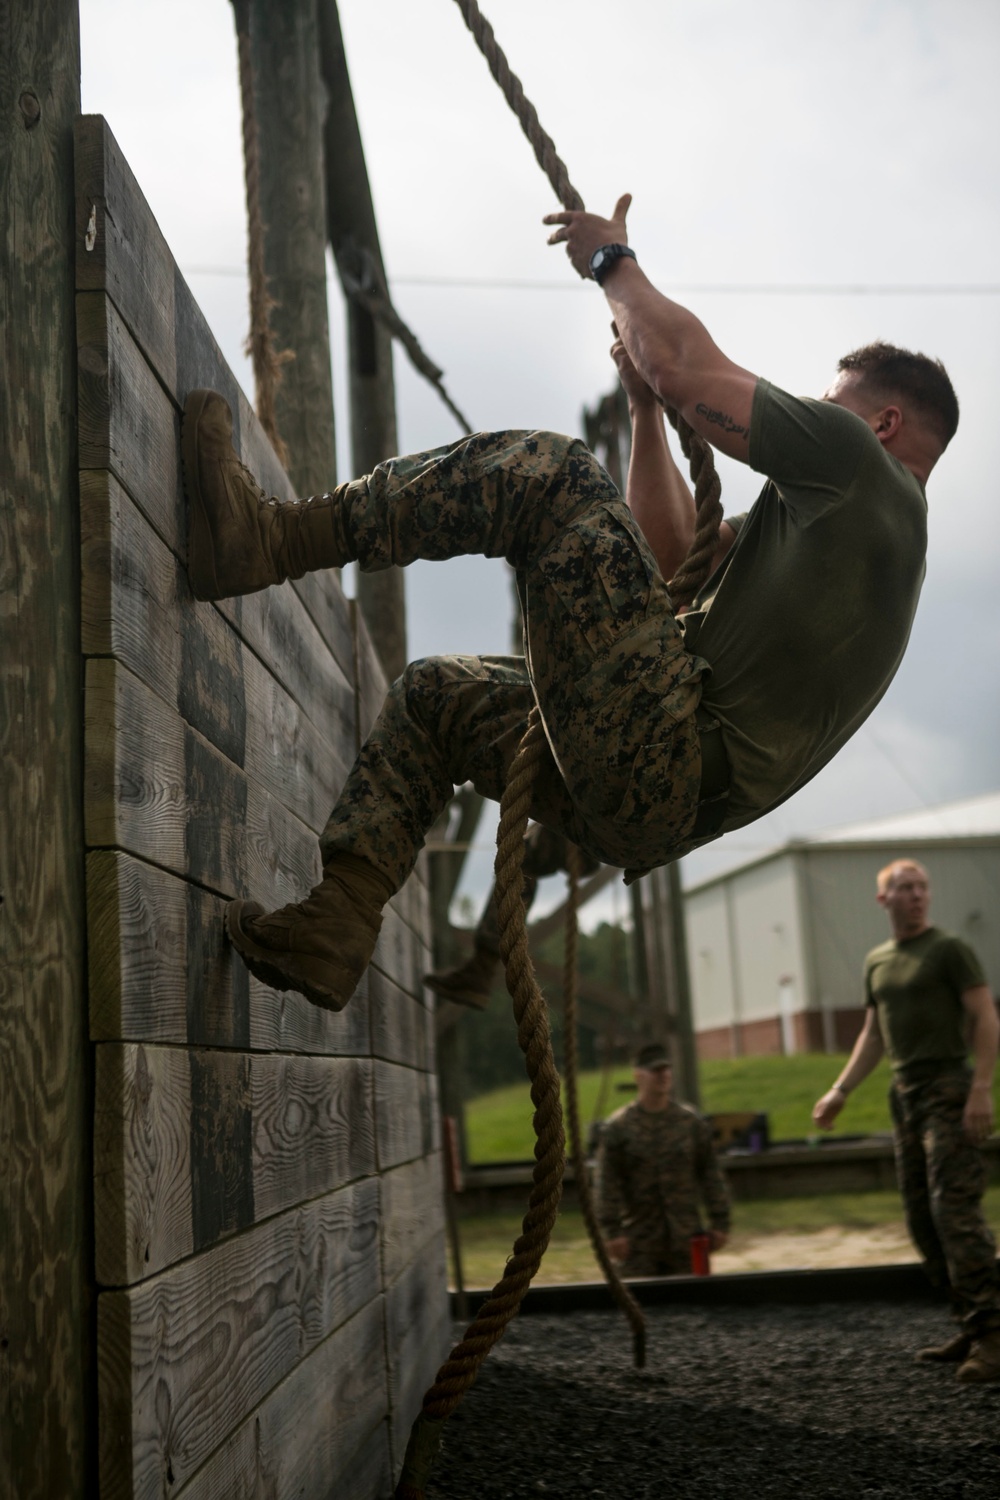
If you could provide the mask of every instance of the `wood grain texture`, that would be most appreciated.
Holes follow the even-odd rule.
[[[400,913],[405,908],[408,886],[404,886],[384,910],[382,926],[373,956],[373,964],[388,978],[417,1003],[426,1003],[426,998],[421,978],[429,965],[429,948],[424,938],[413,929]]]
[[[397,1470],[401,1464],[413,1422],[421,1408],[422,1401],[450,1347],[451,1328],[447,1298],[441,1292],[445,1276],[445,1236],[442,1232],[423,1247],[418,1257],[386,1291],[386,1340],[388,1359],[391,1417],[390,1428],[392,1455]]]
[[[397,985],[374,966],[370,966],[365,976],[370,1014],[372,1055],[427,1071],[434,1068],[433,1033],[427,1024],[427,1011],[424,1005]]]
[[[118,319],[179,412],[190,389],[206,386],[220,391],[233,407],[237,442],[242,457],[268,491],[283,499],[292,498],[292,488],[215,341],[105,120],[98,116],[82,116],[76,123],[76,203],[77,286],[82,293],[106,290]],[[349,608],[334,572],[303,579],[293,586],[346,678],[353,681],[353,647]],[[176,503],[171,518],[163,518],[176,534],[178,555],[183,555],[183,508]],[[331,471],[321,488],[331,487],[335,477]],[[97,349],[96,371],[99,375],[102,362]],[[91,222],[93,247],[87,249]],[[88,362],[95,353],[88,344]]]
[[[371,1178],[297,1208],[218,1245],[131,1290],[102,1292],[98,1303],[101,1500],[159,1500],[193,1477],[215,1450],[311,1352],[377,1295],[379,1284],[377,1245],[377,1183]]]
[[[182,717],[317,833],[322,829],[353,757],[353,713],[344,718],[329,704],[320,730],[213,606],[192,599],[184,570],[116,480],[104,470],[81,475],[81,525],[83,541],[83,646],[87,654],[112,655],[180,712]],[[349,687],[344,682],[341,703],[350,707]]]
[[[115,850],[91,850],[87,857],[88,929],[92,1037],[96,1040],[131,1040],[357,1056],[370,1050],[366,981],[347,1007],[340,1013],[326,1012],[291,992],[279,993],[251,978],[225,938],[223,926],[224,900],[162,869]]]
[[[180,481],[180,414],[150,368],[113,303],[98,292],[78,294],[77,309],[80,469],[108,474],[129,495],[158,536],[182,563],[186,556],[186,513]],[[215,605],[321,730],[328,730],[331,719],[342,728],[345,759],[354,759],[349,747],[355,711],[352,627],[346,606],[331,613],[322,602],[330,588],[340,588],[317,574],[308,579]],[[276,463],[265,444],[256,456],[260,469]],[[337,660],[347,660],[350,677]],[[246,423],[255,422],[247,407]]]
[[[91,1060],[85,1034],[78,564],[76,533],[75,383],[72,260],[72,122],[80,101],[78,12],[71,0],[0,6],[0,350],[0,949],[0,1493],[26,1500],[84,1496],[90,1483],[93,1419],[91,1396],[89,1110]]]
[[[439,1152],[384,1173],[381,1180],[381,1230],[384,1280],[387,1286],[391,1285],[423,1251],[427,1245],[444,1231],[444,1190],[442,1158]]]
[[[336,1496],[338,1500],[367,1500],[390,1493],[390,1470],[388,1448],[383,1298],[377,1298],[331,1335],[274,1388],[255,1411],[239,1425],[187,1484],[177,1491],[174,1500],[218,1500],[225,1496],[252,1496],[256,1500],[299,1500],[303,1496]]]
[[[367,1060],[265,1055],[107,1043],[98,1049],[95,1119],[96,1267],[98,1283],[108,1286],[131,1285],[212,1244],[218,1238],[373,1172],[375,1160],[371,1065]]]
[[[379,1172],[440,1150],[440,1128],[437,1103],[437,1081],[435,1075],[377,1060],[374,1065],[375,1091],[375,1116]]]
[[[270,909],[301,897],[319,878],[319,852],[313,833],[184,722],[168,704],[114,659],[94,658],[87,663],[85,717],[86,838],[90,846],[121,848],[228,896],[251,893]]]

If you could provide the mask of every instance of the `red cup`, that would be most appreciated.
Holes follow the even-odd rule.
[[[704,1232],[694,1234],[690,1238],[691,1270],[693,1275],[700,1276],[710,1275],[710,1254],[711,1242],[710,1235]]]

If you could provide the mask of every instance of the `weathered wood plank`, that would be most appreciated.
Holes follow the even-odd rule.
[[[381,1180],[382,1205],[381,1230],[383,1253],[383,1271],[386,1285],[393,1283],[420,1254],[428,1243],[444,1232],[444,1191],[442,1158],[439,1152],[384,1173]]]
[[[372,1065],[368,1060],[279,1056],[250,1058],[253,1131],[254,1192],[258,1216],[277,1212],[375,1170]]]
[[[89,846],[118,847],[228,895],[251,893],[270,908],[298,898],[316,882],[319,872],[319,851],[313,833],[192,729],[164,701],[113,659],[93,658],[86,664],[85,739],[86,838]]]
[[[333,1493],[335,1500],[378,1500],[393,1493],[395,1483],[390,1446],[390,1438],[388,1421],[378,1427],[348,1462]]]
[[[373,1056],[409,1065],[426,1071],[433,1068],[435,1061],[430,1047],[426,1008],[372,965],[366,975],[371,1021],[371,1048]]]
[[[423,976],[429,967],[430,949],[399,914],[397,894],[382,913],[382,927],[371,962],[407,995],[414,996],[415,1001],[424,1001]]]
[[[83,647],[87,654],[113,655],[182,714],[186,721],[317,832],[323,827],[353,755],[353,713],[341,724],[332,706],[322,733],[240,639],[216,609],[191,598],[185,571],[108,471],[85,471],[81,477],[81,526],[83,542]],[[350,706],[350,688],[343,683],[343,702]]]
[[[389,685],[363,616],[355,600],[351,602],[354,636],[355,677],[358,695],[357,715],[358,749],[369,733],[381,709]]]
[[[231,1233],[374,1171],[371,1065],[366,1060],[244,1054],[235,1052],[108,1044],[99,1047],[95,1115],[96,1269],[100,1284],[130,1286]]]
[[[89,1489],[93,1423],[88,1372],[92,1358],[88,1240],[90,1059],[85,1036],[85,974],[82,877],[81,716],[76,524],[75,373],[72,265],[72,122],[80,101],[79,16],[74,0],[38,0],[0,8],[0,348],[3,362],[0,406],[0,921],[0,1490],[21,1500],[82,1497]]]
[[[309,1353],[377,1295],[379,1284],[377,1245],[377,1181],[368,1179],[298,1208],[222,1243],[129,1291],[104,1292],[98,1300],[98,1358],[102,1500],[159,1500],[192,1477],[224,1440]]]
[[[223,924],[224,900],[158,867],[111,849],[90,851],[87,858],[91,1033],[94,1040],[129,1040],[355,1056],[369,1051],[368,991],[362,987],[342,1013],[324,1011],[293,992],[279,993],[253,979],[225,939]]]
[[[193,1248],[191,1191],[189,1071],[185,1055],[153,1048],[98,1046],[95,1092],[94,1161],[95,1267],[98,1284],[116,1286],[136,1281],[191,1253]]]
[[[233,1496],[260,1496],[270,1500],[299,1500],[303,1496],[336,1496],[338,1500],[369,1500],[389,1493],[391,1486],[388,1448],[383,1299],[377,1298],[318,1346],[281,1382],[179,1491],[173,1500],[213,1500]]]
[[[179,411],[190,389],[206,386],[222,391],[232,406],[241,456],[268,490],[282,499],[291,498],[292,489],[225,361],[198,306],[178,269],[145,199],[104,119],[89,115],[77,121],[76,189],[77,201],[77,285],[81,292],[107,291],[125,328]],[[314,623],[348,679],[352,677],[352,646],[349,607],[334,573],[306,578],[293,586],[305,602]],[[173,517],[179,540],[184,514],[178,506]],[[101,361],[98,355],[95,373],[100,374]],[[324,483],[333,486],[333,472]],[[87,364],[95,353],[88,347]]]
[[[378,1163],[380,1172],[440,1150],[440,1127],[437,1105],[437,1081],[434,1075],[380,1060],[375,1061],[375,1116]]]
[[[418,1257],[386,1292],[386,1339],[388,1355],[391,1415],[390,1430],[393,1460],[397,1470],[401,1464],[413,1422],[421,1407],[423,1396],[432,1383],[449,1348],[451,1331],[446,1286],[445,1237],[443,1232],[422,1248]]]
[[[178,412],[146,362],[115,307],[99,291],[77,295],[80,453],[81,470],[108,471],[131,497],[154,530],[182,563],[186,556],[186,513],[181,488]],[[334,652],[291,584],[241,598],[222,601],[216,606],[322,731],[327,729],[333,711],[346,730],[355,712],[352,680],[337,663],[336,656],[345,657],[353,674],[352,644],[347,632],[333,640]],[[339,616],[336,628],[326,632],[331,638],[347,629],[347,616]],[[268,445],[260,453],[275,463]]]

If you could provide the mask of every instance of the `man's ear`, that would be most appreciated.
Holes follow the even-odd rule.
[[[875,417],[873,423],[873,430],[880,441],[884,444],[892,440],[900,430],[903,422],[903,415],[901,409],[897,406],[891,405],[882,409]]]

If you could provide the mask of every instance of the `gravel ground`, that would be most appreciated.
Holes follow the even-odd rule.
[[[970,1388],[956,1383],[953,1366],[915,1365],[914,1349],[949,1337],[953,1327],[941,1307],[880,1304],[700,1309],[647,1308],[647,1369],[633,1369],[629,1329],[614,1312],[516,1319],[483,1367],[477,1384],[448,1423],[427,1494],[430,1500],[689,1500],[973,1500],[1000,1498],[1000,1385]]]

